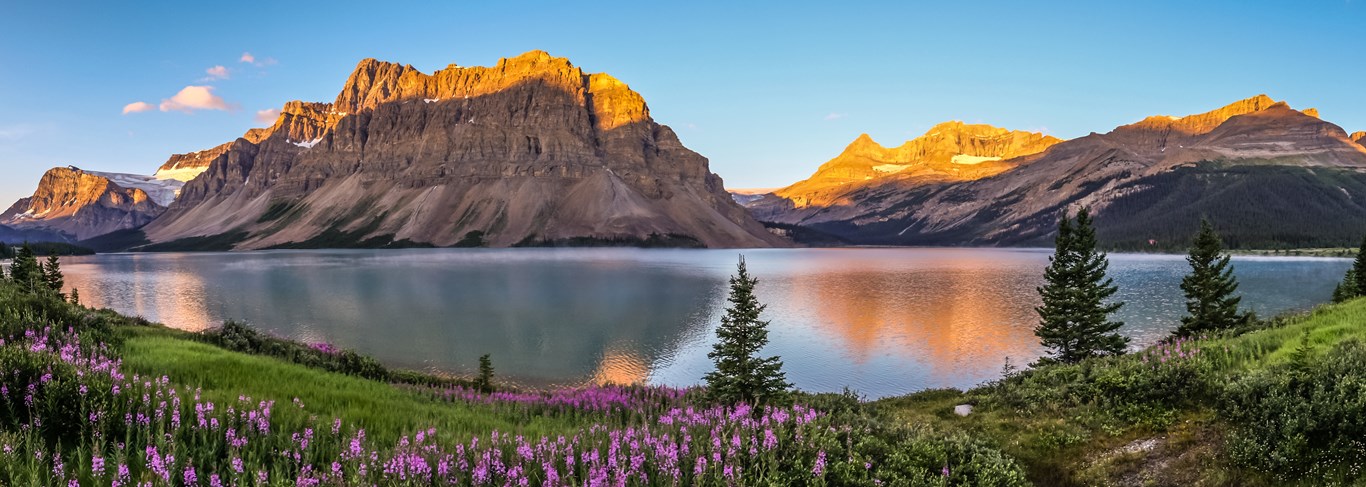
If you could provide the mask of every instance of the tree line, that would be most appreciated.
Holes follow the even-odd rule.
[[[16,249],[7,248],[1,249],[7,252],[12,260],[7,269],[0,269],[0,278],[16,284],[21,288],[32,293],[52,293],[60,299],[67,300],[68,296],[63,291],[65,284],[63,275],[60,269],[59,257],[54,254],[48,256],[44,263],[39,261],[33,247],[26,243]],[[79,304],[79,291],[73,288],[69,297],[71,302]]]

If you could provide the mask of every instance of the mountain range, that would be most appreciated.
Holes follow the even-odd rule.
[[[1046,245],[1061,211],[1089,207],[1097,214],[1098,235],[1111,245],[1122,248],[1169,247],[1183,245],[1202,217],[1212,220],[1234,247],[1276,247],[1356,244],[1366,229],[1366,133],[1351,133],[1318,118],[1317,109],[1298,110],[1261,94],[1205,113],[1181,117],[1153,116],[1112,130],[1065,141],[1038,134],[953,122],[942,124],[898,148],[887,150],[863,135],[806,180],[746,201],[746,206],[762,221],[788,228],[799,227],[854,243],[888,245]]]
[[[736,247],[787,246],[788,241],[769,232],[729,197],[719,176],[709,171],[707,159],[683,146],[674,131],[653,121],[642,96],[608,74],[585,72],[565,59],[534,51],[484,67],[451,66],[428,75],[408,65],[365,59],[358,64],[333,102],[287,102],[274,124],[208,150],[171,157],[150,180],[186,180],[173,201],[159,205],[143,191],[85,171],[53,169],[33,197],[17,203],[0,221],[16,229],[54,231],[82,240],[104,233],[95,243],[103,248],[226,250],[305,247],[617,245]],[[64,201],[63,213],[47,212],[48,201]]]
[[[76,240],[102,250],[241,250],[279,248],[619,245],[709,247],[792,246],[792,240],[813,245],[1047,245],[1060,212],[1089,206],[1096,214],[1099,237],[1116,248],[1168,248],[1182,245],[1203,218],[1211,219],[1234,247],[1294,247],[1355,244],[1366,224],[1366,132],[1353,133],[1262,94],[1197,115],[1153,117],[1067,141],[1046,134],[950,121],[896,147],[884,147],[864,133],[805,180],[777,189],[728,193],[706,158],[686,148],[671,129],[654,121],[642,96],[609,74],[586,72],[563,58],[535,50],[488,67],[451,66],[428,74],[403,64],[367,59],[360,61],[332,102],[286,102],[274,123],[209,149],[170,156],[151,176],[93,171],[69,166],[48,170],[33,194],[0,213],[0,240]]]

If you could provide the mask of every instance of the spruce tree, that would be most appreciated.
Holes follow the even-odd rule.
[[[32,292],[38,290],[44,278],[42,270],[30,246],[25,242],[17,252],[11,264],[10,271],[11,279],[22,287]]]
[[[1180,327],[1175,332],[1177,336],[1192,336],[1202,332],[1232,328],[1247,322],[1248,315],[1238,312],[1240,297],[1235,295],[1238,285],[1230,263],[1230,257],[1223,253],[1222,242],[1207,220],[1202,220],[1201,229],[1194,241],[1187,260],[1193,270],[1182,279],[1181,288],[1185,292],[1187,315],[1182,318]]]
[[[1361,247],[1356,256],[1352,269],[1355,275],[1355,291],[1353,297],[1362,295],[1360,294],[1366,291],[1366,238],[1364,238]]]
[[[80,305],[80,300],[78,290],[79,289],[73,288],[69,298],[70,303],[76,305]]]
[[[59,258],[55,255],[49,255],[46,263],[42,268],[43,281],[46,287],[60,295],[64,285],[64,277],[60,270]]]
[[[1041,319],[1035,333],[1052,356],[1040,359],[1040,363],[1053,361],[1075,363],[1089,357],[1122,354],[1129,340],[1116,332],[1123,322],[1109,320],[1109,316],[1123,306],[1122,302],[1105,303],[1118,291],[1112,279],[1107,278],[1108,260],[1106,255],[1096,249],[1096,239],[1088,209],[1082,207],[1073,223],[1067,212],[1063,213],[1059,226],[1055,252],[1045,273],[1045,286],[1038,288],[1043,304],[1035,309]]]
[[[494,391],[493,381],[494,373],[494,369],[491,363],[491,359],[489,354],[484,354],[479,359],[479,371],[475,383],[476,388],[481,392],[490,393]]]
[[[766,306],[758,302],[753,290],[758,280],[749,275],[743,256],[740,257],[736,275],[730,277],[729,305],[717,330],[718,341],[708,355],[715,364],[715,370],[705,376],[709,393],[714,400],[725,403],[765,404],[779,400],[791,385],[785,378],[780,357],[759,357],[758,354],[768,342],[768,321],[758,319]]]
[[[1333,303],[1340,303],[1353,298],[1359,295],[1359,291],[1357,287],[1356,269],[1350,268],[1346,272],[1344,278],[1335,288],[1332,297]]]

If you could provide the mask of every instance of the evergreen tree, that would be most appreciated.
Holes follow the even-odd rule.
[[[1352,269],[1355,275],[1355,291],[1352,296],[1355,297],[1366,291],[1366,238],[1364,238],[1361,247],[1356,256]]]
[[[76,305],[80,305],[80,300],[78,290],[79,289],[73,288],[69,298],[70,303]]]
[[[768,322],[758,318],[766,306],[759,303],[753,291],[758,281],[748,274],[743,256],[739,259],[737,275],[730,277],[729,305],[717,331],[718,341],[708,356],[714,361],[716,369],[705,376],[709,392],[713,399],[726,403],[764,404],[779,400],[791,385],[785,379],[780,358],[776,356],[763,358],[756,356],[768,342]]]
[[[1355,269],[1349,268],[1346,272],[1344,278],[1335,288],[1332,297],[1333,303],[1339,303],[1353,298],[1361,294],[1357,288],[1357,277]]]
[[[494,391],[493,381],[494,371],[489,354],[484,354],[479,359],[479,372],[475,382],[475,386],[480,392],[489,393]]]
[[[47,288],[55,292],[60,295],[64,285],[64,277],[60,270],[59,258],[55,254],[48,256],[46,264],[42,268],[43,281]]]
[[[1107,256],[1096,249],[1096,239],[1088,209],[1082,208],[1077,215],[1074,223],[1065,211],[1060,222],[1055,251],[1045,272],[1045,286],[1038,288],[1043,304],[1035,309],[1041,320],[1035,331],[1042,344],[1050,350],[1052,356],[1039,360],[1043,362],[1055,361],[1074,363],[1089,357],[1124,353],[1128,340],[1116,332],[1123,322],[1109,320],[1109,315],[1123,306],[1122,302],[1105,303],[1118,291],[1112,280],[1106,277],[1108,262]]]
[[[0,259],[5,259],[10,258],[12,253],[12,249],[4,242],[0,240]]]
[[[11,279],[22,287],[31,291],[36,291],[42,284],[44,277],[42,270],[30,246],[26,242],[18,250],[11,264],[10,271]]]
[[[1238,312],[1238,305],[1241,298],[1235,294],[1238,284],[1233,274],[1229,256],[1224,254],[1221,240],[1207,220],[1202,220],[1201,229],[1194,241],[1187,260],[1193,270],[1182,279],[1181,288],[1185,292],[1187,316],[1183,317],[1181,326],[1174,332],[1179,336],[1192,336],[1202,332],[1232,328],[1247,322],[1248,315]]]

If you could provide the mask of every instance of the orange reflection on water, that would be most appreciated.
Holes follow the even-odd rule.
[[[114,306],[114,294],[128,293],[132,310],[119,310],[129,314],[144,317],[171,327],[189,331],[201,331],[211,326],[212,321],[205,304],[206,299],[205,284],[199,275],[176,264],[185,256],[170,254],[155,256],[163,262],[169,260],[173,270],[158,272],[142,269],[142,256],[132,256],[132,271],[121,273],[130,280],[114,282],[104,281],[102,286],[92,278],[101,272],[96,265],[76,258],[71,265],[63,264],[68,288],[78,289],[83,304],[98,308]],[[115,287],[107,290],[103,286]]]
[[[648,377],[650,369],[650,364],[637,354],[632,353],[629,349],[617,347],[609,347],[603,354],[590,382],[599,385],[610,384],[627,385],[644,383]]]
[[[809,274],[794,277],[789,283],[791,304],[803,307],[814,319],[816,329],[835,335],[844,355],[861,365],[872,359],[883,358],[922,364],[932,377],[940,378],[958,373],[965,368],[981,369],[983,363],[1000,364],[1008,356],[1017,366],[1036,354],[1037,341],[1032,332],[1034,316],[1029,297],[1001,295],[1009,289],[1031,289],[1032,283],[1017,281],[1034,279],[1036,274],[1024,261],[1003,263],[998,259],[980,260],[980,253],[944,251],[925,261],[889,264],[875,260],[832,259],[828,262],[808,262]]]

